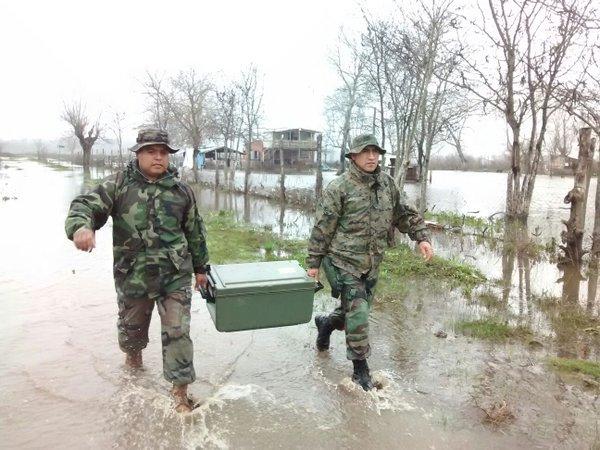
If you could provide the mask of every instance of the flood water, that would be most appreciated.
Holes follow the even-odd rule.
[[[451,332],[455,319],[480,315],[482,308],[466,299],[460,291],[413,281],[402,297],[378,298],[371,320],[373,354],[369,364],[384,388],[367,394],[355,388],[349,379],[351,364],[346,360],[343,334],[334,334],[330,353],[318,354],[313,346],[316,333],[313,323],[276,329],[232,333],[217,333],[200,296],[194,293],[191,336],[195,345],[195,365],[198,378],[189,390],[200,406],[184,418],[172,412],[167,383],[162,378],[159,318],[155,314],[150,331],[150,343],[144,354],[146,369],[140,373],[127,373],[117,342],[115,296],[112,279],[111,223],[97,233],[97,247],[91,254],[76,251],[64,235],[63,222],[71,199],[82,190],[82,174],[76,170],[60,171],[26,160],[2,159],[0,173],[0,294],[2,314],[0,377],[0,432],[3,448],[458,448],[591,448],[600,442],[599,405],[597,391],[565,384],[544,362],[547,355],[568,354],[599,360],[599,340],[581,338],[580,334],[531,350],[517,343],[490,345]],[[523,261],[514,261],[508,285],[509,311],[504,311],[508,321],[527,321],[550,336],[560,335],[561,327],[534,305],[533,293],[555,288],[550,266],[529,264],[526,277]],[[232,209],[240,219],[269,226],[287,236],[306,236],[311,219],[300,211],[282,209],[269,201],[198,191],[201,208]],[[498,251],[478,244],[474,238],[439,234],[434,238],[438,253],[462,257],[485,269],[492,278],[504,276]],[[499,428],[483,422],[481,409],[500,401],[508,403],[515,419]],[[315,299],[315,312],[331,310],[336,302],[321,292]],[[433,333],[440,328],[448,331],[448,339],[437,339]]]
[[[428,188],[427,206],[431,212],[446,211],[478,217],[487,218],[494,214],[496,218],[501,218],[505,207],[507,177],[505,173],[475,172],[436,170],[431,173],[431,183]],[[563,203],[564,196],[573,188],[573,177],[538,175],[530,208],[529,228],[538,238],[547,240],[554,238],[558,240],[564,227],[561,221],[569,219],[570,205]],[[260,194],[268,194],[279,187],[279,174],[253,173],[250,179],[252,190]],[[286,190],[314,192],[315,175],[286,175]],[[593,226],[594,204],[593,198],[587,205],[585,235],[586,243],[590,240]],[[418,183],[406,183],[404,189],[409,201],[416,204],[420,189]],[[213,183],[215,178],[214,170],[202,170],[198,179],[207,183]],[[236,171],[233,185],[239,190],[243,188],[244,171]],[[323,172],[323,184],[326,185],[336,176],[334,172]],[[590,192],[595,193],[597,179],[593,178],[590,183]],[[309,227],[304,227],[302,232],[305,236],[309,231]],[[223,183],[223,174],[221,173],[221,183]]]

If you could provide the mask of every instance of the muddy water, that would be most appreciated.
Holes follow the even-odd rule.
[[[184,419],[171,412],[167,383],[161,378],[159,324],[156,316],[150,329],[151,341],[145,353],[145,372],[127,373],[117,344],[115,298],[111,277],[111,224],[97,233],[97,247],[91,254],[76,252],[61,230],[70,199],[81,191],[82,179],[79,173],[57,171],[23,160],[3,160],[0,172],[0,204],[0,298],[4,325],[0,334],[0,434],[5,448],[312,448],[588,448],[598,440],[598,404],[593,392],[567,386],[542,362],[550,347],[530,352],[515,343],[492,347],[452,334],[451,325],[456,318],[477,312],[478,306],[469,304],[458,291],[412,283],[405,299],[381,298],[373,313],[371,329],[373,348],[371,365],[384,388],[369,394],[355,389],[348,377],[351,365],[346,360],[342,334],[335,334],[330,352],[321,356],[314,351],[315,328],[312,324],[269,330],[223,334],[214,328],[200,297],[194,296],[192,327],[198,380],[190,389],[200,406]],[[516,418],[500,428],[482,423],[482,409],[497,401],[507,402]],[[323,293],[316,298],[315,311],[327,311],[335,304]],[[249,218],[264,204],[253,201],[238,212]],[[290,212],[290,226],[302,229],[303,214]],[[432,335],[439,328],[448,329],[449,339],[438,339]]]

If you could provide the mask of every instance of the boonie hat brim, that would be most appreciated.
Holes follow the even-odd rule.
[[[164,142],[161,142],[157,141],[155,142],[145,142],[139,143],[133,146],[129,149],[131,152],[135,152],[135,153],[144,147],[152,145],[161,145],[167,147],[168,151],[172,154],[178,152],[179,150],[172,147]]]
[[[350,158],[351,153],[352,154],[358,154],[367,147],[370,146],[376,147],[379,153],[382,155],[386,153],[386,150],[381,147],[380,146],[373,143],[367,143],[367,144],[360,146],[351,148],[350,151],[345,154],[345,158]]]

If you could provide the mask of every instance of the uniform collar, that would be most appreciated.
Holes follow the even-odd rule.
[[[144,182],[150,184],[155,184],[164,187],[169,187],[174,186],[178,172],[176,168],[173,164],[169,164],[167,171],[162,177],[154,181],[149,180],[141,171],[138,164],[137,160],[133,160],[128,163],[127,170],[128,174],[138,181]]]
[[[352,160],[349,166],[348,171],[352,177],[361,182],[366,184],[370,187],[373,187],[373,185],[379,184],[381,169],[379,165],[377,167],[374,172],[370,173],[365,172],[360,169]]]

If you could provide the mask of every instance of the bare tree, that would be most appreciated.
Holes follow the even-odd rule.
[[[325,131],[323,135],[327,147],[340,150],[341,154],[336,154],[336,160],[342,159],[350,144],[350,133],[359,134],[365,132],[370,132],[372,128],[372,124],[371,120],[368,116],[368,98],[359,95],[349,115],[348,94],[344,87],[339,87],[330,95],[326,97],[324,112],[326,123]]]
[[[234,145],[242,120],[240,104],[239,92],[235,85],[229,85],[215,92],[215,96],[216,100],[215,104],[216,108],[213,117],[215,124],[215,128],[223,142],[224,147],[226,148],[225,179],[230,188],[233,181],[233,176],[235,168],[232,162],[232,156],[230,152]],[[230,171],[231,176],[227,175]],[[216,167],[217,172],[219,167]]]
[[[47,161],[48,153],[46,144],[41,140],[36,140],[35,143],[37,160],[44,163]]]
[[[182,71],[165,81],[159,77],[148,74],[148,78],[145,84],[145,93],[150,100],[151,108],[151,118],[156,126],[169,131],[174,141],[179,145],[186,145],[193,148],[194,172],[197,168],[197,155],[204,140],[213,134],[212,126],[214,122],[211,118],[210,94],[212,87],[207,77],[197,74],[193,68],[186,71]]]
[[[386,144],[387,118],[386,120],[388,87],[384,73],[385,65],[384,58],[386,58],[386,43],[383,34],[370,25],[370,20],[364,11],[363,15],[367,24],[367,31],[362,36],[363,45],[366,49],[370,57],[366,59],[367,68],[366,73],[366,77],[369,89],[375,93],[377,106],[373,107],[374,111],[372,131],[374,135],[379,128],[380,144],[384,149]],[[385,154],[381,164],[385,167]]]
[[[558,92],[558,98],[571,115],[588,126],[600,141],[600,68],[598,64],[598,51],[600,51],[600,46],[597,42],[592,48],[591,56],[588,63],[585,63],[584,76],[572,83],[565,83]],[[592,238],[592,245],[590,251],[590,266],[595,273],[596,281],[598,276],[597,272],[600,262],[600,160],[599,158],[596,175],[597,183],[595,197],[595,213]],[[592,175],[591,171],[587,174],[587,183],[588,187]],[[584,212],[586,203],[584,203],[582,208]]]
[[[365,13],[366,29],[362,41],[370,51],[369,84],[379,102],[380,128],[386,129],[384,102],[390,106],[394,132],[390,145],[395,148],[395,180],[401,190],[404,184],[408,165],[412,156],[415,155],[419,168],[421,184],[421,209],[426,207],[427,174],[432,148],[443,141],[454,147],[462,160],[461,130],[471,110],[466,91],[457,88],[450,80],[456,81],[460,61],[456,56],[459,46],[455,31],[461,18],[456,14],[453,0],[433,1],[421,0],[413,12],[403,11],[401,16],[379,21],[370,19]]]
[[[144,88],[143,94],[147,97],[147,112],[150,119],[148,125],[160,129],[172,132],[172,121],[170,118],[168,106],[164,99],[169,90],[167,86],[168,82],[160,75],[147,72],[146,79],[143,84]]]
[[[187,71],[180,71],[171,81],[171,88],[170,95],[166,95],[163,99],[175,122],[181,130],[183,142],[193,148],[194,164],[194,169],[198,169],[196,159],[201,145],[211,132],[210,126],[212,122],[210,118],[209,94],[211,90],[211,86],[207,78],[199,75],[191,68]]]
[[[558,107],[553,100],[562,79],[567,76],[581,52],[581,47],[585,40],[587,15],[593,13],[592,0],[488,0],[488,12],[481,11],[483,26],[473,22],[476,32],[485,38],[485,47],[479,54],[484,60],[462,55],[468,70],[462,77],[461,86],[469,90],[480,99],[484,107],[491,106],[503,115],[511,132],[511,170],[507,178],[507,191],[506,212],[507,218],[527,219],[549,120]],[[528,144],[524,145],[524,133],[528,133]]]
[[[549,144],[547,147],[548,156],[568,156],[576,143],[577,129],[573,120],[565,111],[559,110],[553,116],[549,130],[550,135]]]
[[[89,174],[92,148],[100,135],[101,129],[97,121],[91,125],[84,105],[80,102],[75,102],[70,104],[65,104],[61,118],[69,124],[73,129],[73,134],[77,139],[82,149],[83,155],[83,166],[84,172]]]
[[[258,71],[256,66],[252,65],[242,73],[240,81],[237,84],[240,100],[243,127],[245,130],[245,137],[247,153],[246,156],[246,167],[244,185],[244,193],[247,194],[250,188],[251,158],[251,149],[253,141],[258,134],[258,127],[262,118],[262,102],[263,94],[262,87],[258,85],[260,83]]]
[[[114,134],[118,149],[119,161],[119,167],[124,167],[123,148],[123,123],[125,119],[125,113],[121,112],[115,111],[111,123],[107,126],[112,132]]]
[[[320,132],[317,136],[317,147],[316,151],[317,157],[317,168],[315,184],[315,197],[318,201],[322,193],[323,186],[322,163],[322,135]]]
[[[355,108],[360,101],[360,97],[366,94],[366,81],[364,77],[364,72],[367,60],[365,50],[342,33],[340,33],[339,42],[336,52],[330,59],[342,83],[340,88],[337,91],[337,95],[343,99],[341,103],[343,106],[343,123],[341,131],[340,160],[340,165],[339,174],[345,170],[345,154],[348,150],[350,143],[350,132],[353,115]]]

